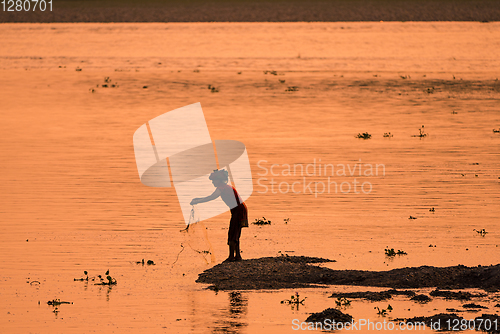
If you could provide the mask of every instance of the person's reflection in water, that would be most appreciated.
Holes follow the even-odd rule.
[[[239,292],[231,292],[228,294],[229,300],[229,307],[226,313],[221,314],[222,319],[216,322],[217,327],[212,330],[212,333],[232,333],[236,334],[240,332],[249,324],[243,319],[247,313],[248,301],[247,297]]]

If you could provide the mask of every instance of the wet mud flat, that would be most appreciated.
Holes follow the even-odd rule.
[[[488,266],[467,267],[462,265],[446,267],[439,267],[425,266],[395,269],[388,271],[336,270],[315,265],[336,261],[322,258],[299,256],[269,257],[245,260],[237,262],[222,263],[200,273],[196,282],[210,284],[209,289],[230,290],[280,289],[289,288],[322,287],[326,285],[341,285],[401,288],[414,288],[435,287],[441,289],[455,289],[478,288],[491,292],[500,290],[500,264]]]
[[[452,289],[461,289],[478,288],[490,292],[498,292],[500,285],[500,265],[468,267],[462,265],[446,267],[425,266],[395,269],[387,271],[335,270],[317,265],[336,261],[322,258],[299,256],[280,256],[245,260],[237,262],[222,263],[201,273],[196,282],[212,284],[207,289],[220,290],[244,290],[323,287],[328,284],[335,285],[386,287],[391,288],[383,291],[372,291],[332,293],[329,298],[337,299],[337,304],[348,299],[360,299],[373,302],[390,300],[395,296],[402,296],[411,302],[425,304],[436,298],[452,299],[462,303],[471,300],[481,302],[488,293],[473,293],[465,291],[452,291]],[[429,316],[414,316],[410,318],[396,318],[390,320],[395,326],[403,324],[412,328],[428,328],[438,331],[464,330],[466,324],[467,329],[499,334],[500,318],[497,314],[485,313],[470,319],[460,312],[476,312],[489,308],[474,302],[462,304],[462,310],[447,308],[445,313],[439,313]],[[303,321],[311,328],[327,330],[336,330],[330,324],[352,325],[358,320],[337,308],[328,308],[320,312],[312,313]],[[414,289],[436,287],[428,294],[419,294],[415,291],[402,289]],[[488,311],[496,313],[494,309],[500,305],[498,304]]]

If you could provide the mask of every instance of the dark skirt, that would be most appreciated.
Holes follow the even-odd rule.
[[[230,241],[239,242],[242,227],[241,222],[248,219],[247,214],[247,209],[245,204],[241,202],[241,204],[234,208],[230,210],[231,212],[231,216],[228,234],[228,245]]]

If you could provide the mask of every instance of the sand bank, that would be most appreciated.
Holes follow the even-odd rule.
[[[400,288],[413,288],[434,287],[446,289],[480,288],[490,291],[496,291],[500,286],[500,264],[489,266],[467,267],[462,265],[447,267],[439,267],[425,266],[395,269],[387,271],[337,270],[311,265],[311,263],[318,263],[335,262],[329,259],[290,256],[292,257],[273,257],[245,260],[239,262],[223,263],[205,271],[199,275],[197,282],[211,284],[210,289],[231,290],[273,289],[308,287],[323,287],[327,285],[343,285],[366,286]]]

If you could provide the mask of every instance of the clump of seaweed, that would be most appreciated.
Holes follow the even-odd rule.
[[[405,251],[401,250],[397,250],[397,253],[393,248],[389,249],[388,246],[385,250],[385,255],[389,257],[393,257],[397,255],[407,255],[407,253]]]
[[[393,310],[392,306],[389,304],[386,309],[380,309],[379,307],[375,307],[373,308],[377,310],[377,314],[381,316],[385,316],[390,312]]]
[[[484,237],[488,232],[483,228],[484,229],[479,230],[473,229],[473,231],[474,231],[480,235]]]
[[[74,281],[89,281],[88,273],[85,269],[84,274],[87,277],[83,278],[74,278]],[[94,278],[91,278],[91,280],[94,280]]]
[[[390,133],[392,132],[386,132],[388,133],[384,133],[383,137],[386,138],[392,138],[393,136],[394,135]]]
[[[298,91],[298,88],[300,87],[296,86],[290,86],[284,91],[290,92],[294,91]]]
[[[271,223],[271,221],[266,219],[265,217],[261,217],[263,218],[255,219],[255,222],[254,220],[253,224],[258,225],[270,225]]]
[[[101,277],[103,276],[101,275],[97,275],[97,277],[91,277],[88,276],[88,272],[84,271],[85,278],[74,278],[74,281],[96,281],[97,278],[100,280],[100,283],[96,283],[95,285],[116,285],[117,283],[116,279],[110,276],[109,273],[109,268],[105,273],[107,281]]]
[[[417,135],[412,135],[412,137],[417,137],[422,138],[427,136],[427,135],[424,131],[424,125],[422,125],[422,126],[419,130],[419,134]]]
[[[363,133],[358,133],[358,136],[357,134],[356,138],[361,139],[369,139],[371,138],[371,134],[370,134],[367,132]]]
[[[297,291],[294,296],[293,294],[290,298],[291,299],[286,299],[281,301],[281,304],[287,304],[292,306],[292,310],[296,307],[298,311],[299,307],[299,305],[304,305],[304,302],[307,297],[305,297],[301,299],[299,294]]]
[[[112,84],[111,81],[110,77],[105,77],[104,80],[104,84],[101,84],[101,87],[104,88],[112,88],[119,87],[117,83]],[[99,87],[99,85],[96,86]]]
[[[278,72],[273,70],[269,71],[270,70],[266,70],[265,72],[264,70],[264,74],[267,74],[276,75],[274,76],[278,75]]]
[[[350,306],[351,302],[347,298],[343,297],[338,297],[336,301],[335,302],[338,308],[339,307],[344,307]]]
[[[210,83],[208,86],[208,89],[213,93],[219,92],[219,91],[216,87],[211,85]]]
[[[105,274],[106,276],[106,280],[101,277],[103,276],[99,275],[98,276],[99,280],[100,278],[100,283],[96,283],[95,285],[107,285],[111,286],[112,285],[116,285],[117,283],[116,279],[110,276],[109,274],[109,270],[107,270]]]

